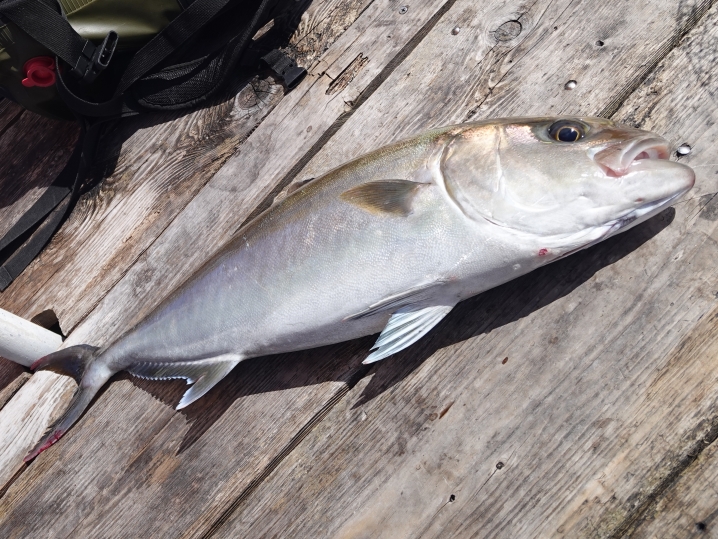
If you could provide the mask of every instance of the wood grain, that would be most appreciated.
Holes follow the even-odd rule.
[[[72,151],[79,132],[78,126],[70,122],[48,119],[28,111],[24,111],[17,105],[5,99],[0,109],[0,154],[3,158],[0,162],[0,237],[4,235],[24,212],[32,205],[61,170]],[[1,293],[0,301],[4,301],[5,293]]]
[[[716,190],[718,169],[711,149],[716,143],[716,81],[696,59],[715,37],[716,8],[621,108],[615,117],[667,135],[674,144],[689,142],[695,148],[688,161],[699,175],[696,189],[674,210],[630,232],[460,305],[428,338],[372,370],[230,518],[216,537],[283,535],[297,537],[619,537],[718,423],[715,360],[718,306]],[[613,101],[612,93],[661,47],[648,36],[631,39],[644,45],[648,58],[635,57],[636,47],[602,50],[586,58],[585,45],[561,52],[553,44],[576,41],[581,36],[602,36],[605,48],[614,46],[605,34],[588,30],[586,20],[599,20],[606,28],[639,18],[624,5],[605,5],[606,12],[596,13],[593,6],[556,6],[559,17],[548,16],[525,38],[523,54],[506,55],[514,64],[475,116],[538,113],[544,106],[567,113],[596,113]],[[422,113],[444,122],[472,112],[474,104],[457,96],[450,102],[432,82],[434,72],[425,68],[411,86],[425,91],[418,107],[403,101],[400,114],[390,115],[383,103],[396,103],[407,90],[398,77],[427,64],[410,56],[366,103],[370,111],[352,117],[298,178],[333,165],[333,155],[351,156],[373,140],[384,142],[407,123],[422,121]],[[579,102],[562,87],[560,73],[581,61],[581,80],[601,80],[584,90]],[[663,24],[672,12],[675,31],[682,31],[685,13],[666,3]],[[432,33],[414,53],[447,50],[445,42],[430,45]],[[646,30],[671,37],[671,29],[656,30],[659,18],[646,21]],[[555,84],[538,84],[530,79],[536,72]],[[451,11],[444,29],[461,26]],[[565,32],[549,41],[553,26]],[[451,60],[437,57],[436,66]],[[465,80],[449,88],[469,86]],[[624,64],[633,55],[633,69]]]
[[[718,493],[715,486],[718,479],[718,444],[713,442],[700,454],[690,467],[686,469],[674,485],[669,488],[641,520],[638,526],[630,531],[630,537],[634,539],[651,539],[655,538],[668,539],[711,538],[716,537],[716,509],[718,505]],[[714,348],[711,352],[718,358],[718,350]]]

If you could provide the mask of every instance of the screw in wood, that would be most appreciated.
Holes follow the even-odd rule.
[[[686,143],[682,143],[677,149],[676,152],[678,156],[684,156],[690,154],[692,151],[692,147]]]

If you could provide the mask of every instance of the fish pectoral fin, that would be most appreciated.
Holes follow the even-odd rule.
[[[428,184],[399,179],[389,179],[391,180],[374,181],[361,184],[342,193],[339,197],[344,201],[355,205],[368,212],[378,214],[390,214],[400,216],[406,216],[411,213],[413,198],[421,187]]]
[[[233,354],[229,354],[207,359],[184,362],[146,362],[135,364],[127,369],[132,375],[142,378],[156,380],[185,379],[188,384],[194,384],[185,393],[176,408],[181,409],[187,406],[204,395],[215,385],[225,377],[243,358]]]
[[[365,364],[374,363],[404,349],[417,341],[428,332],[452,310],[453,305],[436,305],[420,308],[405,307],[394,313],[372,348],[373,352],[362,362]]]
[[[434,280],[427,283],[423,283],[403,292],[387,297],[371,305],[366,309],[345,318],[344,320],[355,320],[376,314],[381,312],[392,311],[397,311],[403,308],[418,304],[429,299],[432,294],[436,293],[437,288],[445,284],[444,280]]]

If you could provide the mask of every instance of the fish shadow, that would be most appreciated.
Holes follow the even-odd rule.
[[[180,445],[178,453],[186,451],[198,440],[237,402],[251,395],[335,382],[347,384],[351,388],[364,377],[372,375],[353,407],[360,407],[400,383],[438,350],[484,334],[528,316],[570,293],[599,271],[623,258],[657,235],[673,221],[676,211],[671,208],[628,231],[588,249],[551,264],[462,302],[426,336],[410,347],[376,364],[361,365],[377,335],[306,351],[250,359],[241,363],[223,380],[205,396],[181,411],[190,425]],[[157,382],[134,378],[123,373],[119,378],[125,378],[171,407],[176,406],[187,387],[183,381]]]

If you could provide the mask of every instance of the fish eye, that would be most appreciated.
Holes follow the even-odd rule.
[[[549,136],[553,139],[560,142],[576,142],[585,136],[585,128],[583,125],[576,122],[564,120],[560,120],[551,125],[548,130]]]

